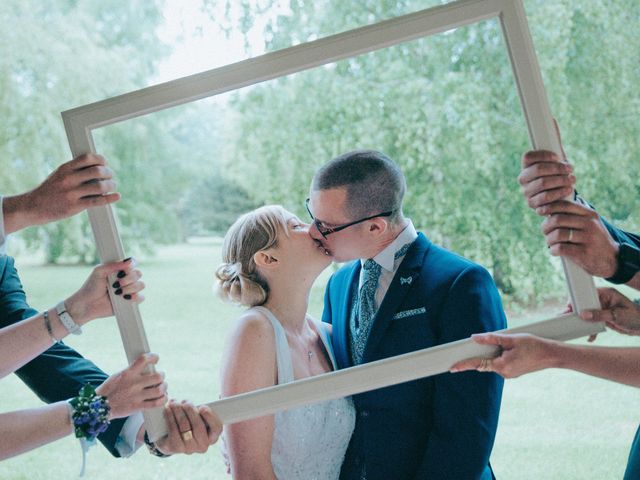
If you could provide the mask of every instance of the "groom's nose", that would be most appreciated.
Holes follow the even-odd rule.
[[[321,242],[325,239],[324,238],[317,228],[315,222],[312,222],[309,226],[308,231],[309,235],[315,240],[317,240]]]

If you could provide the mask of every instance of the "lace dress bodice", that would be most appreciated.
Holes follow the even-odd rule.
[[[271,455],[271,461],[275,475],[280,480],[337,480],[347,447],[355,425],[355,410],[351,398],[347,397],[328,401],[279,412],[274,415],[274,430]],[[294,381],[294,373],[291,353],[284,329],[274,315],[265,307],[253,307],[269,319],[273,327],[275,335],[278,385]],[[327,326],[319,322],[314,323],[335,370],[336,364]]]

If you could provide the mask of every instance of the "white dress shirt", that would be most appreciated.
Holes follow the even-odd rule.
[[[395,255],[404,245],[414,242],[418,235],[412,222],[408,219],[408,224],[393,241],[383,250],[372,259],[382,267],[375,296],[375,308],[378,309],[384,298],[399,266],[404,258],[404,255],[395,259]],[[363,278],[362,274],[363,270],[361,267],[359,283],[359,290],[362,285]],[[361,259],[362,266],[367,259]]]

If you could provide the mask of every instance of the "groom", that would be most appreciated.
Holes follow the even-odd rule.
[[[417,233],[411,221],[403,216],[402,205],[406,187],[404,176],[397,165],[381,152],[360,149],[338,157],[321,167],[313,179],[307,207],[314,224],[309,233],[326,248],[336,262],[352,261],[332,276],[326,288],[323,320],[333,325],[332,339],[339,368],[344,368],[466,338],[472,334],[505,328],[506,322],[499,295],[490,275],[484,268],[431,243],[422,233]],[[356,426],[341,470],[341,479],[423,479],[482,480],[494,478],[489,459],[496,432],[503,382],[499,375],[473,372],[460,376],[448,373],[356,395],[354,401],[357,411]]]

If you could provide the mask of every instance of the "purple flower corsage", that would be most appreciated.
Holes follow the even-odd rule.
[[[96,437],[107,429],[110,423],[109,416],[110,408],[107,398],[96,394],[95,388],[87,383],[79,392],[78,396],[68,401],[73,409],[72,420],[76,438],[85,438],[90,442],[94,441]]]

